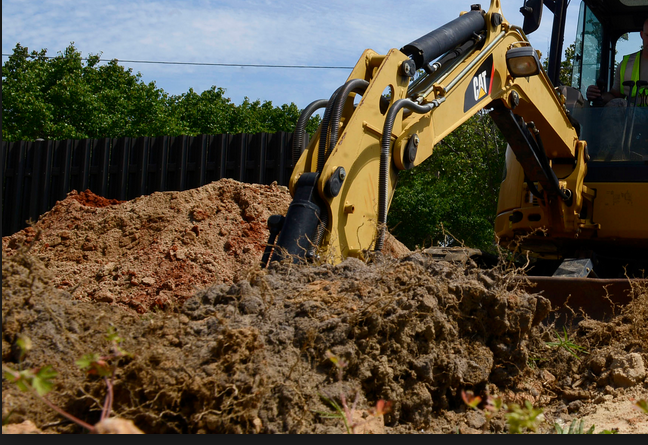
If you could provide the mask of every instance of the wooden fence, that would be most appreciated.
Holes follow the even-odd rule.
[[[83,191],[87,189],[98,195],[108,198],[127,200],[158,191],[181,191],[198,187],[222,178],[230,178],[249,183],[269,184],[274,181],[287,186],[292,170],[292,133],[280,132],[276,133],[207,135],[170,137],[166,136],[154,137],[23,142],[2,142],[1,172],[2,176],[2,236],[10,235],[26,227],[29,220],[37,221],[38,217],[49,210],[72,190]]]

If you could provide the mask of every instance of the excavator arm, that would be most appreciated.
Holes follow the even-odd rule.
[[[576,237],[583,230],[593,229],[596,225],[581,217],[584,202],[593,200],[593,194],[584,184],[588,159],[586,142],[579,140],[575,121],[567,113],[563,98],[557,92],[541,66],[537,52],[530,45],[522,29],[507,23],[502,14],[500,0],[492,0],[487,12],[476,5],[453,21],[405,46],[381,55],[369,49],[364,52],[346,82],[329,99],[315,102],[305,109],[295,132],[301,134],[303,125],[317,108],[325,108],[322,125],[304,150],[298,137],[292,154],[296,163],[289,185],[293,200],[285,217],[275,216],[269,220],[271,235],[263,262],[292,256],[297,261],[317,257],[336,264],[349,256],[362,257],[369,251],[382,249],[385,237],[387,215],[399,172],[419,165],[432,154],[437,143],[481,110],[488,110],[505,137],[524,172],[527,192],[536,195],[542,212],[531,219],[555,236]],[[553,165],[568,166],[570,172],[558,179]]]

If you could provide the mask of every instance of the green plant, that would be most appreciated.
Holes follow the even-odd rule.
[[[530,401],[525,400],[523,407],[516,404],[506,404],[500,397],[487,397],[484,408],[480,410],[479,406],[482,405],[482,398],[478,396],[474,396],[470,391],[467,392],[462,390],[462,398],[468,407],[479,411],[485,416],[487,422],[499,412],[502,411],[507,423],[509,433],[514,434],[518,434],[527,430],[536,431],[540,423],[545,421],[542,408],[534,408]]]
[[[106,397],[103,405],[100,420],[108,418],[112,409],[112,405],[114,397],[113,386],[116,371],[118,367],[120,359],[126,357],[131,357],[133,355],[121,348],[123,340],[117,333],[114,327],[110,325],[106,339],[111,345],[110,352],[108,355],[102,356],[96,353],[92,353],[86,354],[76,361],[77,366],[82,370],[87,369],[87,373],[91,375],[97,375],[104,379],[106,385],[107,391]]]
[[[523,408],[515,403],[507,406],[505,415],[509,428],[509,432],[513,434],[518,434],[523,432],[528,429],[536,433],[539,423],[544,422],[543,410],[540,408],[535,408],[530,401],[525,400]]]
[[[564,349],[577,359],[580,360],[580,358],[577,353],[578,352],[586,354],[590,354],[585,348],[574,343],[569,337],[566,329],[563,325],[563,331],[564,335],[562,338],[557,331],[554,331],[556,335],[558,341],[554,342],[546,342],[545,344],[549,347],[556,347]]]
[[[359,428],[368,421],[358,422],[354,417],[354,412],[356,408],[359,396],[357,392],[353,404],[349,407],[345,392],[341,391],[339,397],[340,403],[338,403],[329,395],[319,394],[320,398],[327,404],[333,408],[333,412],[314,411],[323,418],[341,419],[348,434],[355,434]],[[391,401],[379,400],[374,407],[369,410],[370,415],[376,417],[381,416],[391,411]],[[336,366],[338,382],[343,380],[343,370],[347,363],[327,350],[326,353],[327,358]]]
[[[343,422],[346,430],[348,434],[353,434],[355,426],[352,417],[352,413],[355,408],[355,401],[350,411],[343,397],[341,402],[342,406],[336,402],[333,398],[330,398],[320,393],[320,398],[334,409],[334,412],[328,412],[316,411],[322,418],[341,419]]]
[[[2,367],[5,379],[14,384],[23,392],[29,392],[45,403],[56,412],[91,432],[97,432],[95,427],[65,411],[50,401],[46,396],[54,388],[54,379],[58,374],[51,365],[22,370],[24,359],[32,347],[31,339],[24,337],[19,337],[16,342],[19,349],[18,365],[19,369],[15,370],[3,364]],[[100,421],[110,417],[114,395],[113,390],[113,385],[115,374],[121,358],[133,356],[121,348],[122,338],[118,336],[113,326],[108,329],[106,340],[111,343],[110,352],[106,355],[100,355],[96,353],[85,354],[75,362],[81,370],[86,369],[89,375],[97,375],[104,379],[107,388],[107,392],[102,409]]]
[[[635,402],[635,406],[642,411],[647,415],[648,415],[648,401],[645,399],[640,399],[639,401]]]
[[[580,422],[576,420],[570,424],[568,429],[564,428],[558,423],[554,423],[554,428],[557,434],[594,434],[595,429],[595,425],[592,425],[588,430],[584,431],[584,420],[581,419]],[[597,434],[617,434],[619,430],[615,429],[610,430],[603,430]]]
[[[539,357],[529,357],[527,364],[531,369],[536,369],[537,367],[537,361],[538,363],[540,362],[547,361],[547,359]]]
[[[3,364],[2,366],[4,377],[8,381],[15,384],[21,391],[31,393],[46,404],[56,412],[91,432],[95,430],[93,426],[83,421],[68,413],[53,403],[47,398],[47,394],[51,391],[54,385],[53,379],[57,376],[57,372],[49,365],[25,370],[15,370]],[[31,341],[24,338],[22,342],[16,342],[20,350],[19,368],[22,368],[22,361],[27,354],[31,346]]]
[[[581,418],[580,422],[577,420],[570,424],[568,429],[563,427],[558,423],[554,423],[554,428],[557,434],[593,434],[595,429],[595,425],[593,425],[586,431],[584,431],[584,422]]]

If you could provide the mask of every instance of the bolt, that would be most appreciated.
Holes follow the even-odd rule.
[[[412,77],[416,71],[416,67],[414,61],[410,59],[409,59],[402,62],[401,67],[402,71],[405,76]]]
[[[515,109],[519,104],[519,102],[520,102],[518,93],[516,91],[512,91],[510,98],[510,101],[511,109]]]

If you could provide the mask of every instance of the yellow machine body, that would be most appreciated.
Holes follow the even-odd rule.
[[[382,55],[369,49],[364,52],[349,76],[347,85],[360,85],[347,91],[340,88],[329,101],[322,126],[299,155],[289,185],[298,212],[311,212],[302,206],[315,209],[313,220],[319,221],[317,234],[312,224],[293,233],[290,241],[278,241],[276,248],[314,253],[322,260],[337,263],[349,256],[362,257],[372,250],[380,250],[385,234],[386,216],[400,171],[412,168],[431,156],[437,143],[478,112],[488,111],[509,143],[506,158],[506,173],[500,191],[495,230],[499,242],[541,258],[558,259],[599,251],[616,256],[624,247],[640,257],[642,249],[648,249],[648,178],[643,177],[648,160],[648,141],[642,127],[642,114],[637,112],[632,148],[617,141],[607,146],[596,132],[608,124],[628,132],[628,110],[622,113],[624,120],[609,122],[604,114],[592,109],[575,87],[556,88],[539,62],[540,54],[532,48],[522,28],[507,22],[502,13],[500,0],[491,0],[488,12],[475,7],[445,26],[468,36],[430,57],[430,50],[436,43],[447,43],[442,33],[433,32],[410,44]],[[287,217],[281,232],[293,229],[300,217]],[[340,114],[329,123],[326,116],[336,116],[335,103]],[[313,191],[305,193],[308,176]],[[301,237],[307,243],[292,246]],[[349,95],[340,100],[336,95]]]

